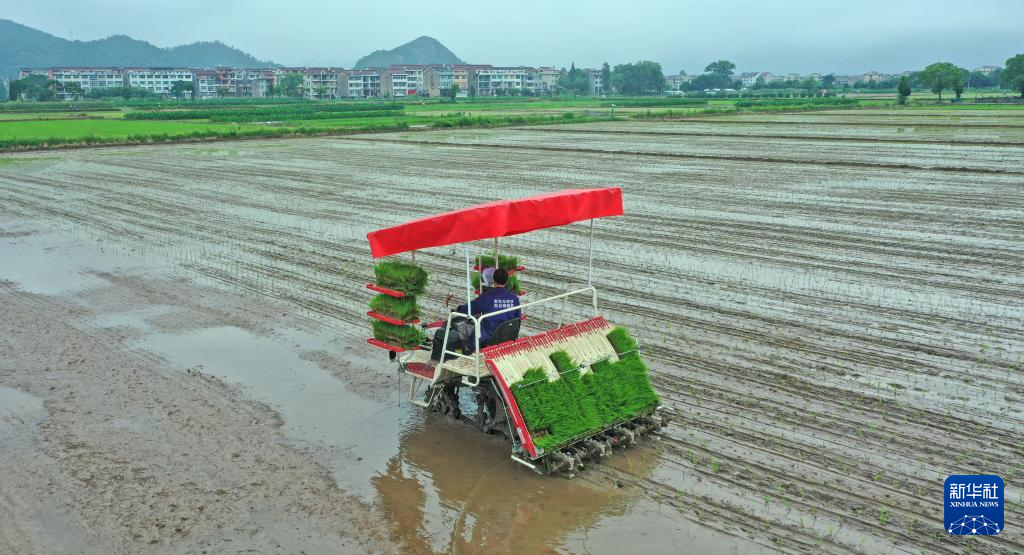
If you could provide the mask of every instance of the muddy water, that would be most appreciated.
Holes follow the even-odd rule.
[[[551,550],[565,552],[627,552],[642,548],[649,552],[675,552],[730,553],[740,549],[733,538],[681,519],[675,508],[660,505],[613,484],[587,479],[568,480],[544,477],[510,464],[507,445],[497,439],[482,437],[467,425],[432,417],[418,418],[403,432],[398,453],[388,461],[386,471],[372,478],[383,511],[390,516],[391,531],[412,551],[474,553],[497,552],[531,553]],[[652,451],[638,450],[617,456],[611,464],[625,465],[642,476],[651,476],[658,463]]]
[[[181,371],[204,373],[239,387],[252,400],[267,404],[279,414],[286,437],[330,468],[339,486],[377,508],[390,530],[393,540],[409,553],[558,552],[620,553],[629,551],[727,553],[750,552],[760,546],[683,518],[675,507],[655,501],[629,485],[602,478],[598,471],[574,480],[539,476],[511,461],[506,443],[482,435],[466,424],[436,418],[398,396],[399,379],[393,366],[366,345],[338,337],[328,328],[298,329],[288,325],[273,325],[273,334],[259,334],[227,324],[171,331],[159,323],[174,316],[182,307],[154,303],[125,305],[94,318],[96,327],[125,329],[129,347],[159,355]],[[110,285],[106,273],[124,273],[151,278],[159,288],[170,285],[160,281],[167,270],[124,254],[114,254],[55,235],[28,231],[31,225],[5,225],[0,278],[39,293],[73,296]],[[615,455],[608,466],[648,480],[675,470],[662,467],[655,439],[650,446]],[[361,394],[309,353],[324,353],[351,372],[381,374],[391,390],[371,396]],[[11,418],[39,417],[39,400],[0,387],[0,424]],[[145,433],[146,423],[124,418],[114,424]]]

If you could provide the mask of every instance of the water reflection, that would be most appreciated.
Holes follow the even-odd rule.
[[[575,531],[593,526],[603,517],[626,514],[634,500],[617,488],[608,489],[589,480],[572,480],[540,476],[510,460],[508,446],[499,440],[482,435],[468,425],[453,423],[428,415],[413,422],[401,438],[399,452],[387,462],[386,472],[373,478],[382,512],[389,519],[392,537],[407,552],[421,553],[440,552],[471,553],[494,552],[552,552],[559,546],[565,536]],[[641,457],[642,468],[633,467],[632,472],[648,477],[655,463],[652,457]]]

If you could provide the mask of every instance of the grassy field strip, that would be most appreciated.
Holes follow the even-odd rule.
[[[678,416],[657,452],[664,462],[652,477],[609,466],[598,470],[680,510],[683,517],[723,528],[743,521],[755,536],[783,550],[960,552],[966,543],[931,531],[938,514],[933,500],[945,474],[985,470],[1013,478],[1021,473],[1024,382],[1020,311],[1024,306],[1023,194],[1017,176],[920,169],[904,170],[829,164],[836,156],[869,161],[872,153],[857,143],[835,151],[807,140],[805,164],[634,155],[614,152],[619,148],[673,152],[686,147],[684,142],[635,142],[632,135],[614,135],[590,143],[602,152],[523,149],[519,144],[557,139],[578,145],[579,135],[496,130],[397,134],[403,142],[311,139],[60,152],[52,159],[0,164],[0,207],[21,216],[50,222],[57,229],[122,245],[158,259],[173,258],[195,275],[285,300],[350,337],[366,336],[364,284],[370,275],[365,233],[371,229],[469,203],[505,196],[513,182],[517,196],[560,188],[617,185],[626,189],[627,217],[599,222],[596,263],[603,313],[635,331],[655,371],[654,382]],[[585,226],[572,226],[508,240],[508,248],[527,262],[530,296],[564,290],[566,273],[585,265]],[[458,283],[460,269],[442,252],[424,252],[421,258],[438,283]],[[978,549],[1024,550],[1022,536],[1008,531],[997,540],[978,539]],[[720,157],[755,146],[714,139],[700,143],[701,152]],[[987,148],[958,149],[951,165],[991,165]],[[991,422],[987,436],[957,434],[966,423]],[[412,143],[420,136],[439,142],[485,142],[502,148]],[[423,305],[439,307],[449,288],[435,285]],[[909,152],[928,160],[955,155],[927,147]],[[694,515],[686,499],[707,498],[710,511]],[[541,312],[530,319],[530,326],[550,324],[558,314]],[[1011,519],[1024,515],[1017,504],[1007,508]],[[924,166],[908,154],[907,166]]]

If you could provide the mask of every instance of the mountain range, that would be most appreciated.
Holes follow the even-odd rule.
[[[247,53],[217,41],[195,43],[167,48],[160,48],[148,42],[121,35],[90,41],[67,40],[5,19],[0,19],[0,78],[16,78],[19,69],[25,67],[81,66],[204,67],[222,66],[255,68],[275,66],[272,62],[259,60]]]

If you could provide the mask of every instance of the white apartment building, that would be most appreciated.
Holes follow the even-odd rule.
[[[752,86],[756,83],[757,79],[761,72],[744,72],[739,75],[738,80],[740,80],[742,84],[743,88],[748,88]]]
[[[341,72],[339,79],[339,90],[348,98],[374,98],[384,96],[385,92],[392,93],[392,85],[390,72],[377,70],[350,70]]]
[[[391,95],[396,97],[411,96],[415,96],[421,94],[427,94],[424,82],[424,71],[431,66],[425,65],[392,65],[387,70],[391,79]]]
[[[494,96],[499,91],[521,90],[536,82],[533,78],[527,79],[527,73],[533,73],[532,68],[521,67],[496,67],[477,70],[476,74],[477,94],[481,96]]]
[[[53,68],[50,73],[49,78],[64,85],[71,83],[79,85],[84,93],[96,89],[119,87],[125,86],[125,74],[122,69],[109,67],[79,68],[63,67],[65,68]],[[63,94],[64,98],[69,98],[73,95]]]
[[[762,79],[766,84],[779,80],[779,77],[770,72],[744,72],[738,78],[742,83],[743,88],[748,88],[754,85],[758,79]]]
[[[157,94],[166,95],[171,93],[171,89],[174,83],[180,81],[192,83],[195,75],[191,69],[177,68],[126,68],[124,82],[127,86],[144,89]]]

